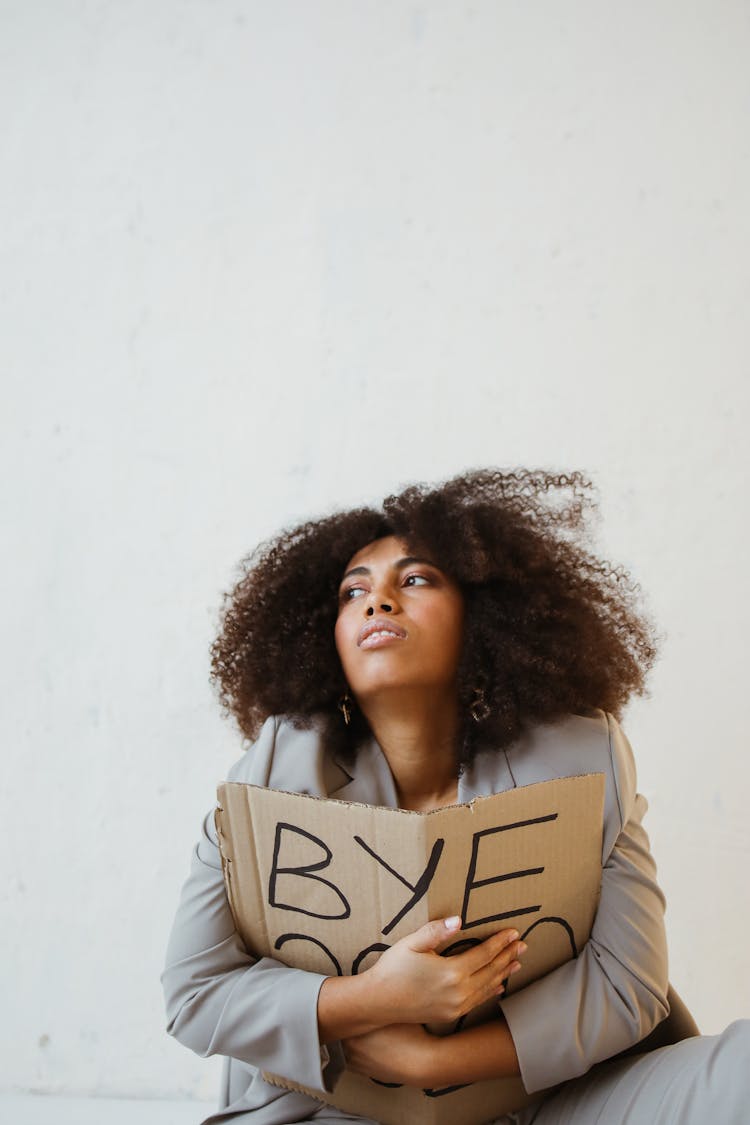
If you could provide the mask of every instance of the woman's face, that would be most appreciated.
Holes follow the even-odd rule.
[[[454,688],[462,645],[464,612],[464,599],[460,587],[429,560],[411,557],[404,543],[392,536],[373,541],[350,558],[339,588],[338,615],[335,630],[336,647],[349,688],[360,701],[382,689],[397,687]]]

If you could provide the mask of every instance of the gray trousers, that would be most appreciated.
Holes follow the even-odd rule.
[[[746,1125],[750,1122],[750,1019],[733,1022],[720,1035],[695,1037],[640,1055],[600,1065],[581,1078],[570,1082],[542,1104],[502,1119],[503,1125],[583,1125]]]

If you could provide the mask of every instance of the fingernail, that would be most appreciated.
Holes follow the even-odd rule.
[[[522,954],[526,951],[528,947],[526,943],[524,942],[520,942],[518,946],[518,951],[521,955]]]
[[[461,920],[460,916],[453,916],[444,920],[445,928],[452,932],[453,932],[461,928]]]
[[[506,943],[509,944],[515,941],[519,938],[519,933],[514,930],[508,935]]]
[[[515,973],[521,969],[521,965],[517,962],[513,962],[511,966],[509,972],[509,976]]]

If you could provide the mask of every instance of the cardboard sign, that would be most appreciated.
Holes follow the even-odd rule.
[[[385,949],[429,920],[460,914],[463,928],[442,953],[458,952],[504,928],[515,926],[529,945],[520,970],[508,980],[507,993],[514,992],[578,954],[590,934],[600,886],[604,783],[602,773],[549,781],[422,814],[287,793],[235,782],[219,786],[216,821],[228,898],[238,931],[252,954],[325,975],[351,975],[368,969]],[[346,1071],[330,1096],[297,1085],[293,1076],[264,1075],[272,1082],[304,1091],[339,1108],[390,1125],[480,1125],[529,1102],[519,1077],[433,1090],[388,1086]],[[494,999],[458,1022],[465,1027],[498,1014]],[[459,1029],[454,1025],[430,1030],[443,1034]]]

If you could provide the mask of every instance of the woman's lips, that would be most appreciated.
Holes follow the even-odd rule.
[[[393,645],[397,641],[404,640],[404,637],[399,637],[397,633],[393,632],[379,632],[375,633],[370,633],[370,637],[365,637],[359,648],[381,648],[385,645]]]
[[[394,622],[383,618],[374,618],[366,623],[359,632],[357,643],[360,648],[374,648],[407,638],[407,633],[401,626]]]

